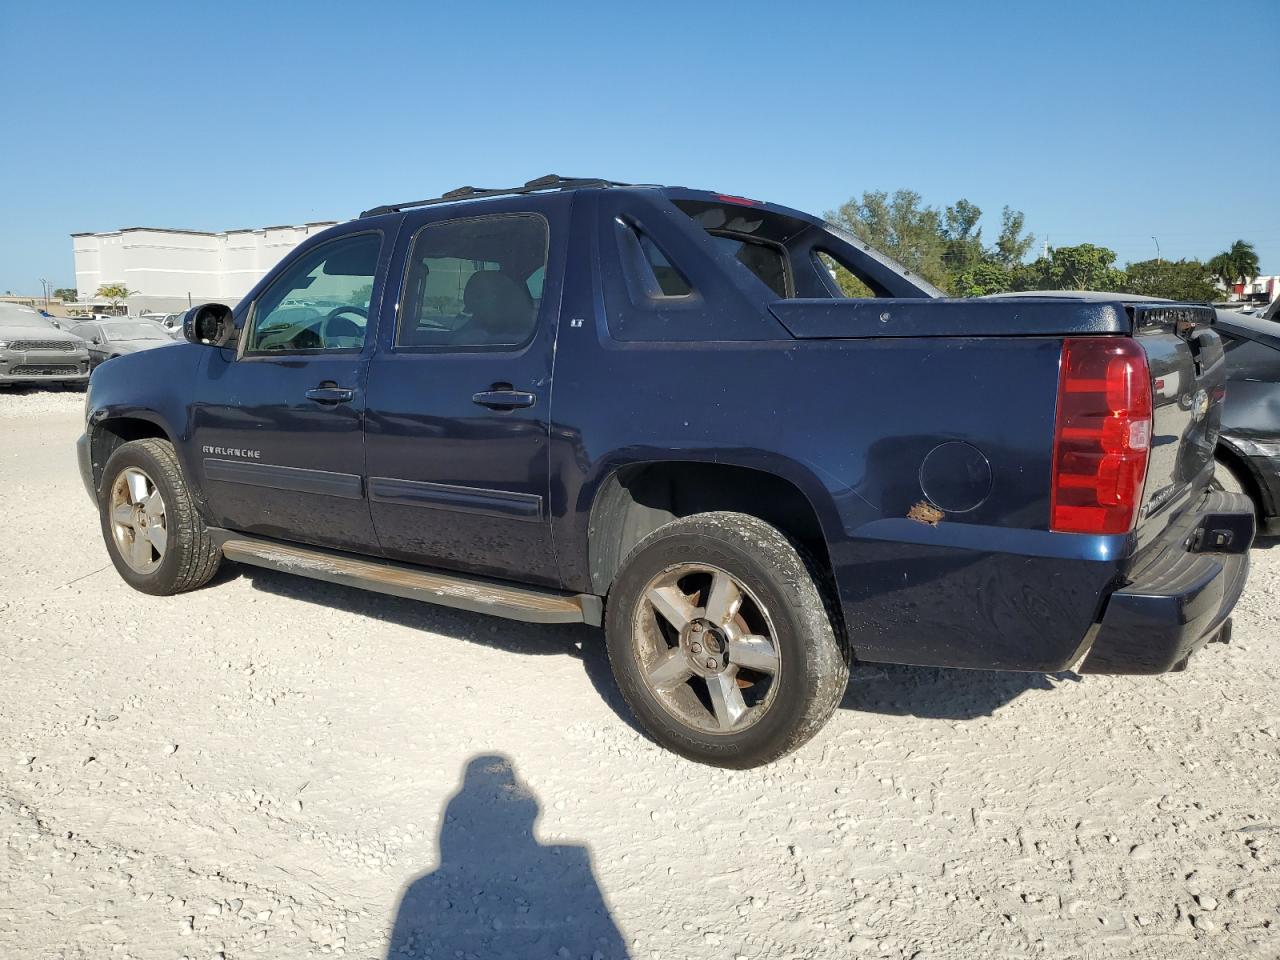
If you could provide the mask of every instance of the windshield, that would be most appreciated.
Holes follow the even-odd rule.
[[[114,342],[141,340],[168,340],[167,335],[155,326],[147,323],[113,323],[104,327],[104,333],[107,339]]]

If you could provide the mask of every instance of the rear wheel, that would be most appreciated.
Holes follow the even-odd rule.
[[[108,458],[98,496],[102,531],[112,562],[123,579],[137,590],[154,595],[169,595],[197,588],[212,578],[221,563],[221,550],[212,541],[187,488],[171,443],[158,439],[143,439],[123,444]]]
[[[662,745],[698,762],[741,769],[771,762],[803,744],[818,731],[838,704],[847,684],[848,666],[818,571],[781,532],[756,518],[737,513],[707,513],[673,521],[642,540],[625,560],[608,598],[606,630],[611,665],[624,698],[646,731]]]

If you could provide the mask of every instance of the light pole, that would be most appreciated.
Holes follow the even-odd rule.
[[[1157,237],[1153,235],[1151,238],[1154,242],[1156,247],[1157,253],[1157,261],[1162,261],[1161,252],[1159,242]]]

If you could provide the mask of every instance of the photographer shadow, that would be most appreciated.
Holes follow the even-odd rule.
[[[387,960],[422,958],[575,958],[617,960],[628,956],[621,934],[610,915],[584,846],[539,844],[532,831],[540,807],[534,795],[517,778],[509,757],[480,754],[468,762],[461,787],[446,805],[439,838],[439,868],[412,881],[401,896],[388,948]]]

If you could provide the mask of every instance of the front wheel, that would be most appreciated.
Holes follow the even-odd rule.
[[[722,767],[749,768],[774,761],[809,740],[829,718],[847,687],[848,664],[820,573],[779,530],[750,515],[720,512],[673,520],[641,541],[626,559],[611,589],[607,604],[606,635],[610,661],[621,692],[642,726],[658,743],[690,759]]]
[[[186,486],[173,446],[166,440],[144,439],[122,444],[106,463],[99,493],[100,524],[111,560],[122,578],[140,592],[156,595],[169,595],[195,589],[212,578],[221,563],[221,550],[212,540]]]

